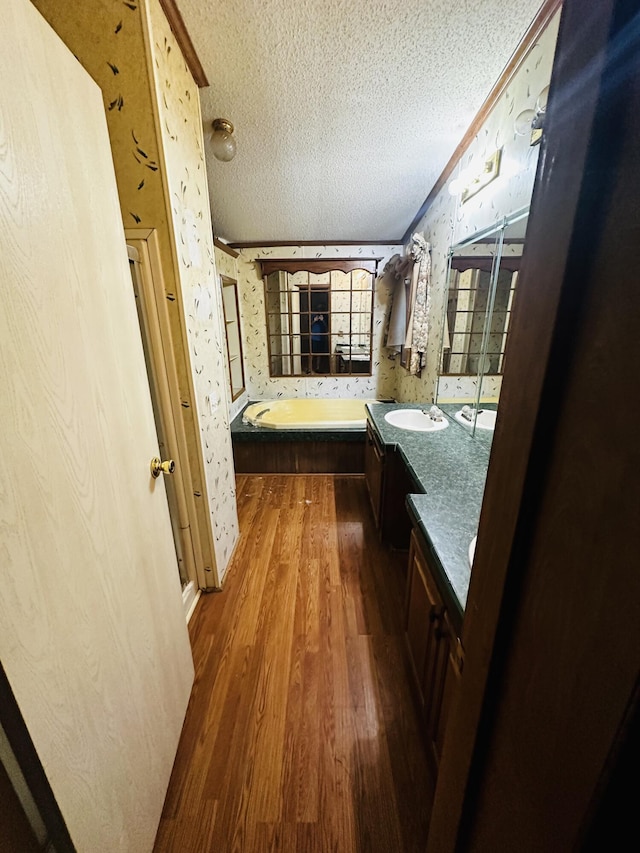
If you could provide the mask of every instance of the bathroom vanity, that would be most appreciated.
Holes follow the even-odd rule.
[[[366,477],[374,515],[382,539],[390,544],[408,548],[408,562],[404,622],[417,702],[423,719],[425,739],[435,770],[439,762],[450,705],[460,678],[463,660],[462,625],[470,574],[469,546],[477,531],[491,444],[491,433],[472,435],[467,428],[456,422],[452,412],[446,412],[447,427],[429,432],[408,430],[390,424],[385,416],[390,412],[403,409],[423,410],[421,405],[375,403],[367,405]]]
[[[365,475],[374,518],[382,541],[400,550],[408,550],[412,524],[405,503],[406,495],[421,489],[415,481],[396,447],[383,444],[379,434],[368,419],[367,424],[365,451]]]
[[[411,533],[405,611],[405,630],[418,704],[422,714],[425,736],[430,759],[437,770],[439,763],[451,701],[457,689],[463,664],[463,654],[457,621],[440,593],[433,558],[428,556],[429,547],[418,530],[414,529]]]

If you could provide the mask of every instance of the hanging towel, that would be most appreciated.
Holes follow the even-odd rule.
[[[412,258],[395,254],[385,266],[383,277],[392,288],[390,313],[387,328],[385,346],[396,353],[401,352],[406,337],[407,309],[405,280],[413,263]]]
[[[428,323],[430,303],[430,278],[431,268],[430,245],[420,234],[414,233],[412,237],[411,255],[414,261],[410,302],[411,315],[408,326],[405,345],[410,351],[409,372],[414,375],[420,372],[425,363],[428,334]]]

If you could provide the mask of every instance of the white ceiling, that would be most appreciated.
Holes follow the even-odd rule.
[[[286,0],[176,0],[210,86],[200,90],[205,135],[216,117],[225,117],[234,123],[238,150],[233,162],[220,163],[207,151],[208,175],[215,236],[232,242],[269,241],[364,241],[397,239],[404,234],[541,5],[539,0]]]

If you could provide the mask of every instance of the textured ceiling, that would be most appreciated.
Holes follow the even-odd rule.
[[[404,234],[541,5],[539,0],[311,0],[176,0],[210,85],[200,91],[205,134],[216,116],[233,121],[238,150],[234,161],[221,164],[207,151],[208,175],[215,235],[232,242],[375,240],[398,238]]]

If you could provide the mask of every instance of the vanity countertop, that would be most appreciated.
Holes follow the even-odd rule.
[[[470,576],[468,553],[469,544],[477,531],[493,433],[476,431],[475,437],[471,438],[471,430],[454,420],[452,407],[447,406],[445,412],[450,422],[446,429],[428,433],[412,431],[392,426],[384,418],[386,413],[395,409],[430,408],[430,404],[397,404],[375,403],[367,405],[368,417],[385,447],[397,449],[414,479],[421,488],[423,493],[408,495],[406,503],[413,522],[422,532],[434,558],[435,568],[440,570],[444,588],[442,592],[449,607],[454,607],[461,622],[465,607]]]

